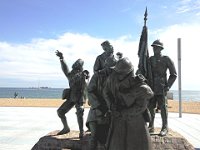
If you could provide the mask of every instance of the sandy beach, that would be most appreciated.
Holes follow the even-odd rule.
[[[59,107],[64,101],[60,99],[22,99],[4,98],[0,98],[0,107]],[[189,113],[200,114],[200,102],[196,102],[192,101],[188,102],[187,101],[183,101],[182,104],[182,112],[187,113]],[[179,102],[175,100],[168,100],[168,111],[171,112],[179,112]],[[85,106],[85,107],[89,107],[86,103]]]

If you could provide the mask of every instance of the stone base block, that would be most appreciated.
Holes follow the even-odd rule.
[[[45,136],[40,138],[38,142],[36,143],[32,149],[33,150],[89,150],[88,145],[89,145],[89,141],[90,133],[86,133],[84,137],[81,139],[78,138],[79,134],[79,132],[77,131],[71,131],[70,133],[62,135],[55,135],[60,131],[52,131],[54,132],[50,132],[49,134]],[[160,137],[158,133],[159,133],[160,129],[156,129],[156,131],[153,135],[152,133],[151,137],[153,145],[153,150],[194,150],[194,147],[182,136],[176,132],[170,130],[168,135],[163,137]],[[103,145],[98,144],[98,146],[97,150],[105,150]]]
[[[90,133],[86,133],[82,139],[79,139],[79,131],[70,131],[70,133],[62,135],[58,135],[56,134],[60,131],[58,130],[51,132],[45,136],[40,138],[38,142],[36,143],[32,149],[33,150],[89,150],[88,146],[89,144]],[[98,146],[98,150],[104,150],[104,146],[99,144]]]
[[[155,133],[153,134],[151,134],[151,138],[153,143],[153,150],[194,150],[194,148],[183,136],[178,133],[174,131],[170,130],[169,131],[168,135],[163,137],[159,136],[160,128],[156,128]]]

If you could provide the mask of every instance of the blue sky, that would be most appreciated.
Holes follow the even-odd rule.
[[[72,0],[36,0],[32,1],[22,0],[2,0],[0,7],[0,18],[1,22],[0,27],[0,64],[0,87],[28,87],[39,86],[62,87],[68,86],[67,80],[61,70],[58,59],[55,55],[55,50],[58,49],[63,53],[67,63],[70,67],[76,59],[81,58],[85,60],[85,68],[91,72],[96,56],[103,52],[100,45],[105,40],[109,40],[112,44],[116,52],[121,51],[132,60],[133,64],[137,68],[138,59],[137,54],[139,39],[143,24],[144,12],[147,5],[148,8],[148,18],[147,22],[149,37],[149,47],[150,55],[152,55],[152,49],[150,45],[154,40],[159,39],[164,42],[164,47],[163,54],[172,57],[177,68],[177,38],[182,38],[182,88],[186,90],[200,90],[200,80],[197,79],[200,71],[194,68],[199,64],[199,52],[198,48],[200,28],[200,0],[176,0],[172,1],[168,0],[163,1],[153,0],[100,0]],[[172,89],[177,89],[178,83],[176,81]]]

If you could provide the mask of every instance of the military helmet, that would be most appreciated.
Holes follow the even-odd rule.
[[[116,63],[116,64],[114,68],[114,70],[118,73],[127,74],[134,70],[134,68],[130,60],[126,57],[125,57],[121,59]]]
[[[84,61],[81,59],[77,59],[79,60],[76,60],[74,64],[73,63],[72,68],[76,68],[80,66],[83,67]]]
[[[107,45],[111,46],[109,45],[111,45],[109,41],[105,40],[107,41],[105,41],[102,43],[101,44],[102,46]]]
[[[152,44],[151,46],[153,47],[156,46],[161,48],[164,49],[162,41],[161,43],[159,39],[157,40],[155,40]]]
[[[81,59],[78,59],[75,63],[77,63],[81,65],[82,67],[84,63],[85,62]]]

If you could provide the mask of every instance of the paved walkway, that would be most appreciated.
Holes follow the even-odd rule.
[[[62,127],[60,120],[57,116],[56,112],[57,108],[47,108],[25,107],[0,107],[0,150],[12,150],[14,149],[27,150],[31,149],[36,142],[38,142],[39,138],[54,130],[60,130]],[[181,119],[177,113],[169,113],[169,127],[173,130],[179,133],[185,137],[197,150],[200,150],[200,115],[192,114],[183,114]],[[78,130],[78,126],[76,120],[75,109],[72,109],[67,115],[68,120],[71,130]],[[161,127],[161,121],[160,114],[156,114],[155,125],[157,127]],[[84,117],[87,118],[88,110],[87,108],[85,111]],[[86,126],[85,129],[86,131]]]

